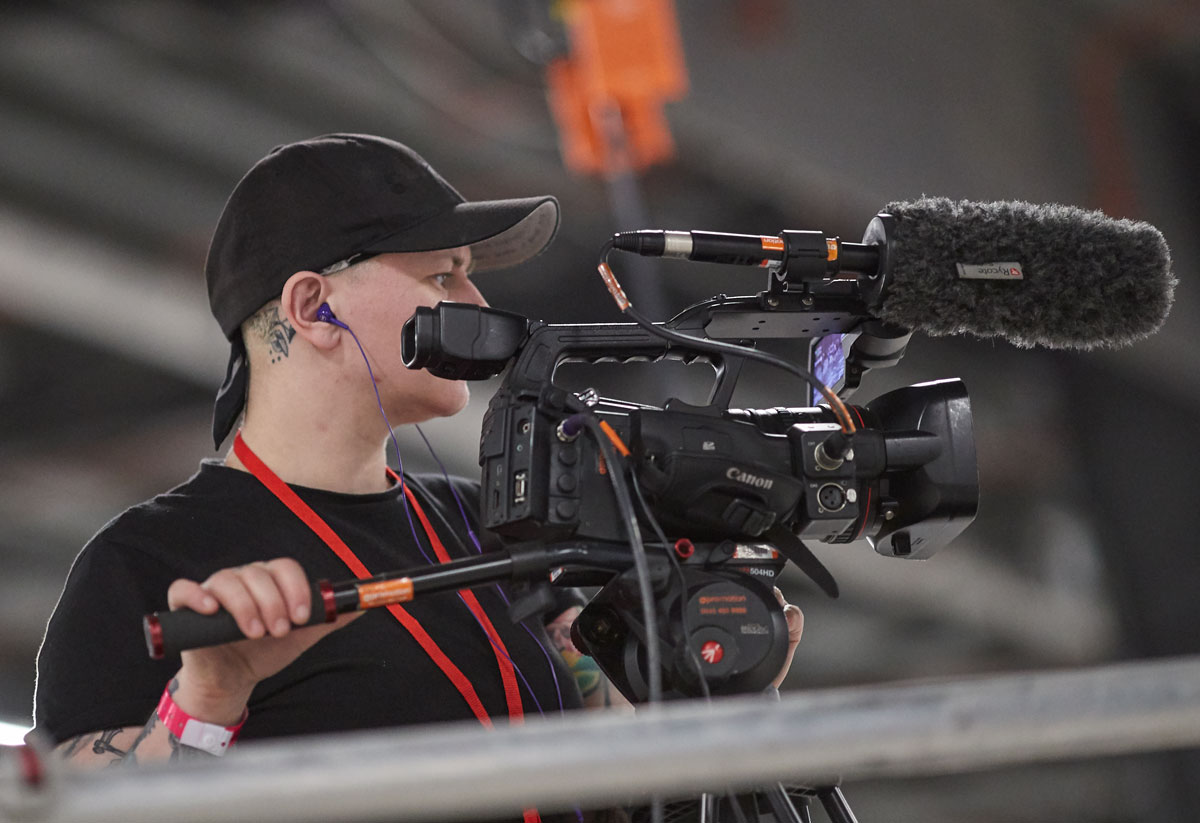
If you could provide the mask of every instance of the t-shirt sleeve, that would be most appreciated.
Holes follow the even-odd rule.
[[[167,587],[179,575],[150,555],[107,538],[101,533],[77,556],[49,624],[38,657],[34,717],[36,730],[55,743],[86,733],[144,724],[156,705],[164,687],[180,666],[178,654],[159,661],[149,659],[141,627],[143,615],[166,608]]]

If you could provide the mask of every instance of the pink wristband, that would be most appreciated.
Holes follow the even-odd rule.
[[[241,719],[236,725],[228,727],[204,722],[190,716],[177,705],[173,699],[168,686],[164,691],[157,708],[157,717],[171,733],[183,744],[209,753],[216,756],[223,756],[236,739],[248,716],[248,709],[244,709]]]

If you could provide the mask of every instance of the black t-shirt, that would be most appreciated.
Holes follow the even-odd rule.
[[[80,734],[145,723],[181,662],[177,655],[157,662],[148,657],[140,626],[143,614],[165,609],[168,585],[180,576],[201,581],[219,569],[282,556],[295,557],[312,579],[347,580],[354,576],[329,547],[250,474],[206,461],[195,476],[174,490],[127,510],[99,532],[76,558],[39,654],[35,709],[35,728],[56,743]],[[475,717],[458,691],[391,613],[380,607],[321,640],[282,672],[261,682],[251,696],[242,740],[467,719]],[[428,565],[413,539],[400,488],[359,496],[293,486],[298,495],[327,522],[373,574]],[[561,657],[551,648],[537,617],[513,626],[495,585],[474,590],[518,668],[525,714],[552,713],[582,705],[578,691]],[[456,666],[469,678],[488,713],[503,719],[508,711],[496,658],[488,639],[458,595],[446,591],[404,604]],[[451,557],[474,555],[458,506],[443,477],[407,479]],[[453,484],[472,523],[477,523],[477,487],[457,479]],[[423,550],[433,562],[437,560],[414,513],[413,519]]]

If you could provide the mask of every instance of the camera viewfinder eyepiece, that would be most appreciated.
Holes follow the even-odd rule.
[[[528,333],[529,321],[522,315],[489,307],[444,301],[433,307],[419,307],[403,327],[401,341],[401,355],[405,366],[411,369],[426,369],[437,376],[449,379],[480,380],[499,374],[524,341]]]

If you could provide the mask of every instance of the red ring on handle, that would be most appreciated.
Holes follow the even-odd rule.
[[[335,621],[338,615],[333,586],[328,580],[319,580],[318,587],[325,609],[325,622],[330,623]]]
[[[681,538],[674,543],[674,548],[678,556],[684,559],[690,558],[695,553],[695,546],[688,538]]]
[[[145,636],[151,659],[159,660],[163,659],[165,652],[161,622],[156,614],[150,614],[145,616],[143,620]]]

